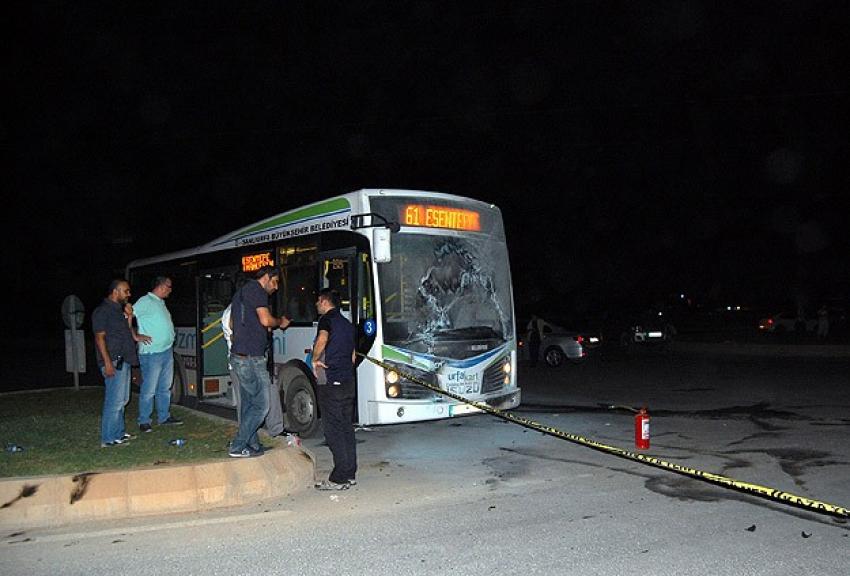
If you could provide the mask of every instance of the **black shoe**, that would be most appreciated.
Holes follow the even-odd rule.
[[[139,427],[140,432],[145,433],[153,432],[152,431],[152,427],[150,423],[146,423],[148,424],[140,424]]]
[[[313,486],[318,490],[325,491],[331,491],[346,490],[350,488],[350,483],[337,483],[329,480],[325,480],[317,483]]]
[[[173,425],[175,426],[184,424],[183,423],[183,421],[172,416],[168,416],[170,417],[165,421],[159,424],[164,425]]]
[[[249,446],[247,448],[251,453],[257,456],[260,456],[264,454],[267,449],[267,448],[261,445],[257,447]]]
[[[228,453],[229,457],[236,458],[247,458],[256,457],[260,455],[254,452],[247,448],[245,448],[240,451],[230,450]]]

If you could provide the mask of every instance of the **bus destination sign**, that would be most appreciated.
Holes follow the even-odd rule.
[[[402,205],[400,217],[403,225],[420,227],[439,228],[467,231],[481,231],[480,214],[476,211],[443,206],[415,204]]]
[[[264,266],[273,266],[274,264],[273,258],[271,252],[262,252],[264,253],[251,254],[242,256],[241,260],[243,272],[253,272],[258,270]]]

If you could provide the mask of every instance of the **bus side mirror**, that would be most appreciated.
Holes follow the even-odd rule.
[[[390,262],[392,258],[391,249],[391,230],[386,227],[377,227],[373,229],[373,258],[376,263],[385,263]]]

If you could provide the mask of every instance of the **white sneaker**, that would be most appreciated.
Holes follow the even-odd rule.
[[[121,439],[117,439],[117,440],[111,442],[101,443],[101,447],[104,448],[118,446],[125,445],[126,443],[127,442]]]

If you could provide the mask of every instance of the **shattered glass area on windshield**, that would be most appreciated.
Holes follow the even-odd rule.
[[[393,236],[393,260],[381,267],[381,282],[384,305],[385,343],[410,350],[450,358],[468,358],[501,345],[513,336],[512,310],[508,259],[505,243],[486,235],[432,235],[401,233]]]

